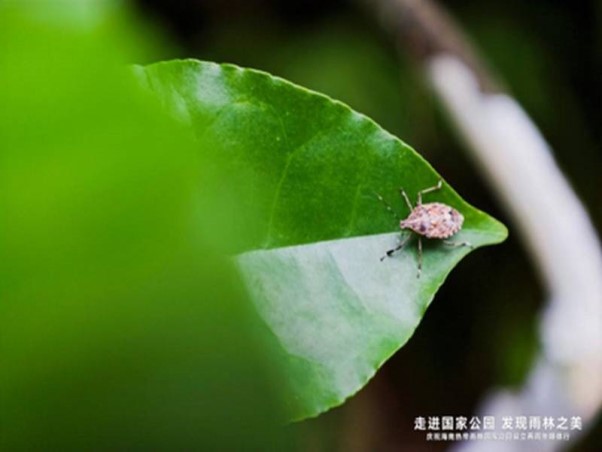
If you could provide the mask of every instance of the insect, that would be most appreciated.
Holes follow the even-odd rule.
[[[418,191],[416,207],[413,206],[404,190],[400,188],[400,194],[411,212],[406,219],[400,219],[387,202],[377,193],[378,198],[399,222],[400,230],[409,230],[418,235],[418,269],[417,278],[420,278],[422,267],[422,236],[431,239],[447,239],[457,233],[462,227],[465,218],[459,211],[445,204],[436,202],[422,204],[422,196],[441,189],[443,181],[439,180],[438,185]],[[413,234],[408,234],[397,247],[388,250],[381,260],[382,261],[387,257],[392,257],[394,253],[402,249]],[[453,247],[466,246],[473,248],[469,242],[455,242],[443,240],[445,244]]]

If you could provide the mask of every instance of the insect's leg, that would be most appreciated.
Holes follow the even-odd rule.
[[[471,243],[467,242],[456,242],[445,240],[444,239],[443,243],[448,246],[455,248],[457,247],[461,247],[465,246],[470,248],[473,249],[474,247]]]
[[[401,221],[401,220],[397,214],[392,208],[390,204],[379,194],[377,192],[373,192],[379,200],[392,215],[398,222]]]
[[[388,250],[384,256],[380,258],[381,262],[386,258],[388,257],[392,257],[393,254],[398,251],[402,249],[411,237],[411,234],[408,234],[402,241],[398,246],[392,249]]]
[[[408,207],[410,212],[413,210],[413,207],[406,193],[403,188],[400,188],[400,194],[405,201]]]
[[[442,180],[440,179],[438,183],[434,186],[429,188],[427,188],[418,192],[418,199],[417,201],[418,205],[422,205],[422,195],[438,190],[442,188]]]
[[[420,278],[422,269],[422,260],[423,256],[422,249],[422,241],[420,235],[418,238],[418,267],[417,278]]]

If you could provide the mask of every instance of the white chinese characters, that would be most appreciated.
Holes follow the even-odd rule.
[[[533,440],[537,441],[547,440],[569,441],[571,430],[582,430],[582,420],[580,416],[560,416],[556,417],[550,416],[501,416],[499,426],[494,416],[457,416],[445,415],[443,416],[419,416],[414,419],[414,431],[426,431],[426,441],[496,440]]]

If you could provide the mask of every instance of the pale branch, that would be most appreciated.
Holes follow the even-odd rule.
[[[424,68],[427,79],[454,124],[466,142],[471,157],[482,169],[485,179],[507,209],[547,289],[549,299],[542,316],[541,328],[542,350],[522,390],[515,394],[501,390],[489,396],[482,406],[483,414],[495,415],[537,412],[562,415],[580,413],[586,427],[602,406],[602,265],[602,254],[599,241],[587,212],[555,162],[550,146],[517,101],[507,94],[473,49],[465,35],[443,9],[430,0],[360,0],[376,12],[399,46],[408,50],[411,56]],[[467,442],[457,446],[459,450],[471,450],[479,444]],[[514,446],[516,451],[525,446],[518,442],[505,442],[504,447]],[[560,446],[556,441],[545,445],[552,450]]]

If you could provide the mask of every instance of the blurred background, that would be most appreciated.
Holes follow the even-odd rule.
[[[365,3],[341,0],[135,0],[138,10],[171,39],[172,46],[164,49],[163,59],[192,57],[261,69],[336,98],[370,117],[418,150],[469,202],[511,225],[483,181],[482,173],[470,163],[457,136],[425,82],[422,71],[412,59],[404,56]],[[296,425],[305,451],[354,451],[445,450],[449,443],[425,443],[423,433],[412,431],[415,416],[444,415],[474,415],[479,400],[494,386],[520,387],[538,350],[538,314],[545,297],[529,258],[511,228],[509,239],[500,246],[480,250],[463,261],[446,282],[411,341],[380,370],[370,384],[346,404],[318,418]],[[529,113],[555,151],[557,162],[586,206],[598,230],[602,224],[602,152],[602,82],[602,3],[596,0],[569,2],[561,0],[490,0],[441,0],[466,33],[490,68]],[[571,448],[575,451],[602,450],[602,428],[599,424],[589,435]]]

